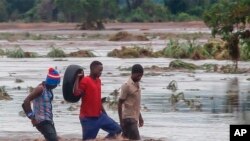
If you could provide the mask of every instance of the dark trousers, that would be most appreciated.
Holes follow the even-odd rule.
[[[122,126],[123,133],[123,137],[127,138],[131,140],[140,140],[140,136],[138,128],[138,123],[135,119],[131,118],[126,118],[128,119],[123,119],[123,128]]]
[[[42,133],[46,140],[47,141],[58,141],[56,131],[54,125],[52,121],[44,120],[46,121],[43,121],[36,125],[37,130]]]
[[[106,138],[112,138],[121,133],[121,127],[112,119],[107,115],[107,114],[103,113],[98,117],[90,117],[80,118],[80,120],[82,127],[82,139],[84,140],[95,139],[98,133],[99,129],[103,129],[104,131],[108,132],[108,136],[107,134]]]

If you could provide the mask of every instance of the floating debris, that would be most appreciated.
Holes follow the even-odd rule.
[[[12,88],[16,90],[21,90],[21,87],[19,86]]]
[[[19,116],[24,117],[26,117],[26,115],[24,111],[20,111],[19,114]]]
[[[17,78],[15,80],[16,83],[20,83],[24,82],[24,80]]]
[[[119,32],[111,37],[109,40],[110,41],[148,41],[149,39],[143,35],[134,35],[129,33],[125,31],[121,31],[123,32]]]
[[[78,108],[76,106],[72,105],[66,109],[69,111],[76,111]]]
[[[194,64],[190,63],[187,63],[180,60],[173,60],[175,61],[171,61],[169,65],[169,68],[180,69],[186,69],[193,70],[198,68],[199,67]]]

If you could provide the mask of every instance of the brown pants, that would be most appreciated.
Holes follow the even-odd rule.
[[[140,136],[138,128],[138,123],[135,119],[131,118],[126,118],[128,119],[123,119],[123,128],[122,126],[123,133],[123,137],[127,138],[131,140],[140,140]]]

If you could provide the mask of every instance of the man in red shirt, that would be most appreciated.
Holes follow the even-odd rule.
[[[101,98],[101,81],[99,77],[100,77],[103,69],[103,66],[101,62],[97,61],[93,61],[90,65],[90,75],[82,78],[83,74],[78,75],[77,79],[76,79],[74,91],[74,95],[77,96],[81,95],[81,97],[80,120],[82,127],[82,139],[84,140],[95,139],[98,133],[99,129],[103,129],[104,131],[108,132],[107,138],[112,138],[121,133],[121,127],[112,119],[107,115],[102,105]]]

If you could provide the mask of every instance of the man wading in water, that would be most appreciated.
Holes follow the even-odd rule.
[[[141,91],[139,81],[141,80],[144,71],[142,66],[140,64],[136,64],[132,66],[132,68],[131,75],[127,81],[122,85],[121,90],[121,94],[119,98],[118,107],[118,111],[120,122],[123,132],[123,137],[127,138],[131,140],[140,140],[140,136],[138,128],[138,124],[140,128],[141,127],[143,126],[144,122],[140,112],[141,95]]]
[[[27,96],[22,105],[23,108],[27,116],[31,121],[33,125],[37,128],[37,130],[41,132],[47,141],[58,141],[57,135],[54,124],[53,119],[52,106],[53,94],[52,90],[57,87],[57,86],[60,82],[60,78],[59,74],[55,69],[51,68],[49,68],[49,72],[48,72],[46,80],[44,81],[40,84]],[[31,108],[31,101],[33,104],[33,111]]]

